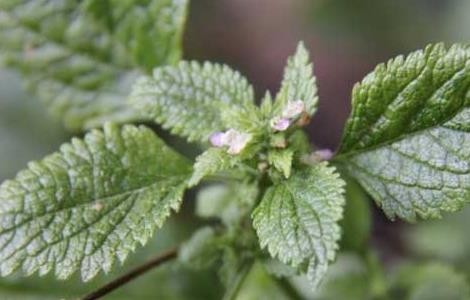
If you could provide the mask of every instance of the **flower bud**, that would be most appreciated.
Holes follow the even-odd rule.
[[[247,144],[251,139],[251,135],[246,133],[242,133],[237,131],[233,129],[229,129],[225,134],[226,143],[229,147],[228,151],[226,151],[230,154],[238,154],[244,149]]]
[[[289,119],[298,117],[303,111],[304,113],[305,106],[303,101],[301,100],[296,100],[294,101],[289,101],[286,106],[283,110],[282,112],[282,116],[283,118],[287,118]]]
[[[323,161],[330,160],[333,156],[333,152],[329,149],[322,149],[314,152],[314,155],[318,160]]]
[[[222,132],[216,132],[212,134],[209,139],[212,146],[217,147],[219,148],[224,146],[225,144],[226,146],[226,134]]]
[[[276,117],[271,120],[271,128],[275,130],[276,131],[285,131],[290,125],[290,120],[286,118],[285,118]]]

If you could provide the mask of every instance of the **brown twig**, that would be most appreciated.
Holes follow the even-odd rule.
[[[93,300],[98,299],[110,293],[116,289],[120,287],[134,279],[150,270],[160,265],[177,257],[178,253],[178,248],[172,248],[159,255],[155,257],[118,278],[101,287],[87,295],[78,300]]]

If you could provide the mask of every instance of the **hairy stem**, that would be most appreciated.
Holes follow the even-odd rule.
[[[160,265],[177,257],[178,253],[178,248],[172,248],[155,257],[151,259],[145,263],[131,270],[127,273],[92,292],[78,300],[93,300],[98,299],[110,293],[116,289],[135,279],[139,276],[156,267],[160,266]]]

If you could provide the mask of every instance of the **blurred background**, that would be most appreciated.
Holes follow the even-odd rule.
[[[287,56],[292,54],[299,40],[303,40],[311,52],[319,89],[320,100],[319,109],[308,129],[312,141],[318,146],[334,149],[338,146],[343,125],[350,111],[350,96],[352,87],[377,65],[399,54],[405,54],[434,42],[458,42],[467,43],[470,39],[470,1],[466,0],[192,0],[190,6],[184,42],[185,59],[208,60],[225,63],[244,74],[253,84],[259,97],[268,89],[274,94],[279,86]],[[6,70],[0,70],[0,181],[12,177],[31,160],[38,159],[55,150],[64,141],[68,140],[71,134],[64,131],[60,123],[50,118],[36,99],[24,91],[16,74]],[[413,226],[388,221],[371,205],[373,210],[372,243],[378,248],[381,259],[391,264],[402,257],[411,257],[421,260],[437,258],[454,263],[461,270],[470,274],[470,238],[466,232],[470,222],[470,209],[454,217]],[[190,294],[192,299],[216,299],[222,287],[210,276],[197,276],[189,271],[182,273],[178,282],[165,282],[164,272],[177,272],[170,267],[147,280],[163,280],[167,288],[180,291],[173,297],[159,289],[162,299],[182,299],[184,293]],[[198,221],[191,219],[188,212],[175,217],[156,237],[157,248],[162,250],[164,245],[172,245],[185,238]],[[143,260],[155,245],[150,245],[145,249],[141,250],[135,260]],[[132,299],[157,299],[154,294],[143,296]],[[138,290],[139,282],[130,289]]]

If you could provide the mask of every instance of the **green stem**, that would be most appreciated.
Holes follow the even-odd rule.
[[[244,265],[236,276],[236,277],[231,285],[226,292],[223,298],[223,300],[235,300],[245,279],[249,273],[253,265],[253,263],[251,262]]]

